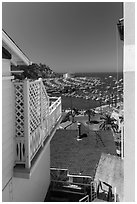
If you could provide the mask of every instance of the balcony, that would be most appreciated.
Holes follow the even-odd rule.
[[[15,105],[15,165],[14,172],[17,172],[19,169],[24,171],[24,170],[28,172],[31,168],[34,162],[40,153],[41,150],[49,138],[51,139],[61,119],[62,112],[61,107],[61,97],[57,98],[58,97],[50,97],[48,96],[42,81],[42,79],[38,79],[40,80],[32,81],[27,80],[21,81],[14,81]]]

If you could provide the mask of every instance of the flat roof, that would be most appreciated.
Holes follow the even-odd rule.
[[[69,174],[79,174],[83,176],[89,176],[94,177],[95,175],[97,165],[100,159],[101,155],[102,152],[109,153],[115,155],[116,155],[116,149],[114,141],[114,138],[111,132],[112,131],[101,131],[101,133],[100,133],[103,143],[98,139],[94,131],[89,130],[82,125],[81,126],[81,134],[87,134],[87,137],[84,137],[81,141],[77,141],[78,130],[76,129],[78,125],[74,123],[74,125],[69,127],[71,128],[66,130],[62,129],[58,129],[55,134],[51,141],[50,145],[51,153],[51,167],[54,168],[66,168],[69,170]],[[97,138],[98,142],[97,144]]]

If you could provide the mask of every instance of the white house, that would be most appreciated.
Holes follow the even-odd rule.
[[[54,134],[61,120],[61,98],[50,98],[47,94],[45,88],[41,79],[34,81],[25,80],[23,81],[15,81],[13,76],[11,74],[11,64],[18,65],[30,65],[31,63],[28,58],[6,33],[2,30],[2,202],[40,202],[44,201],[50,182],[50,141]],[[52,100],[52,104],[48,102]]]
[[[64,73],[66,74],[63,74],[63,78],[66,79],[71,77],[72,76],[68,73]]]

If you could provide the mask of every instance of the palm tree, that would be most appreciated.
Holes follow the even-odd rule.
[[[69,111],[68,113],[63,116],[61,123],[63,123],[69,121],[70,121],[70,115],[71,115]]]
[[[77,108],[73,108],[73,110],[76,116],[77,114],[78,116],[79,112]]]
[[[123,116],[119,116],[120,122],[121,123],[125,122],[124,121],[124,117]]]
[[[75,116],[76,114],[74,110],[72,110],[71,113],[72,119],[72,123],[76,122],[75,121]]]
[[[94,116],[95,115],[95,111],[90,109],[88,109],[87,111],[86,109],[85,115],[88,115],[88,120],[90,123],[91,119],[91,116]]]
[[[104,120],[103,121],[100,125],[100,127],[99,125],[100,130],[106,130],[110,129],[114,131],[115,133],[118,129],[118,125],[116,124],[115,123],[116,119],[110,117],[112,116],[107,114],[102,117],[100,118]]]

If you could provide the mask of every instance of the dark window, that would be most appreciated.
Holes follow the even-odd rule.
[[[2,58],[5,59],[11,59],[11,55],[3,46],[2,48]]]

